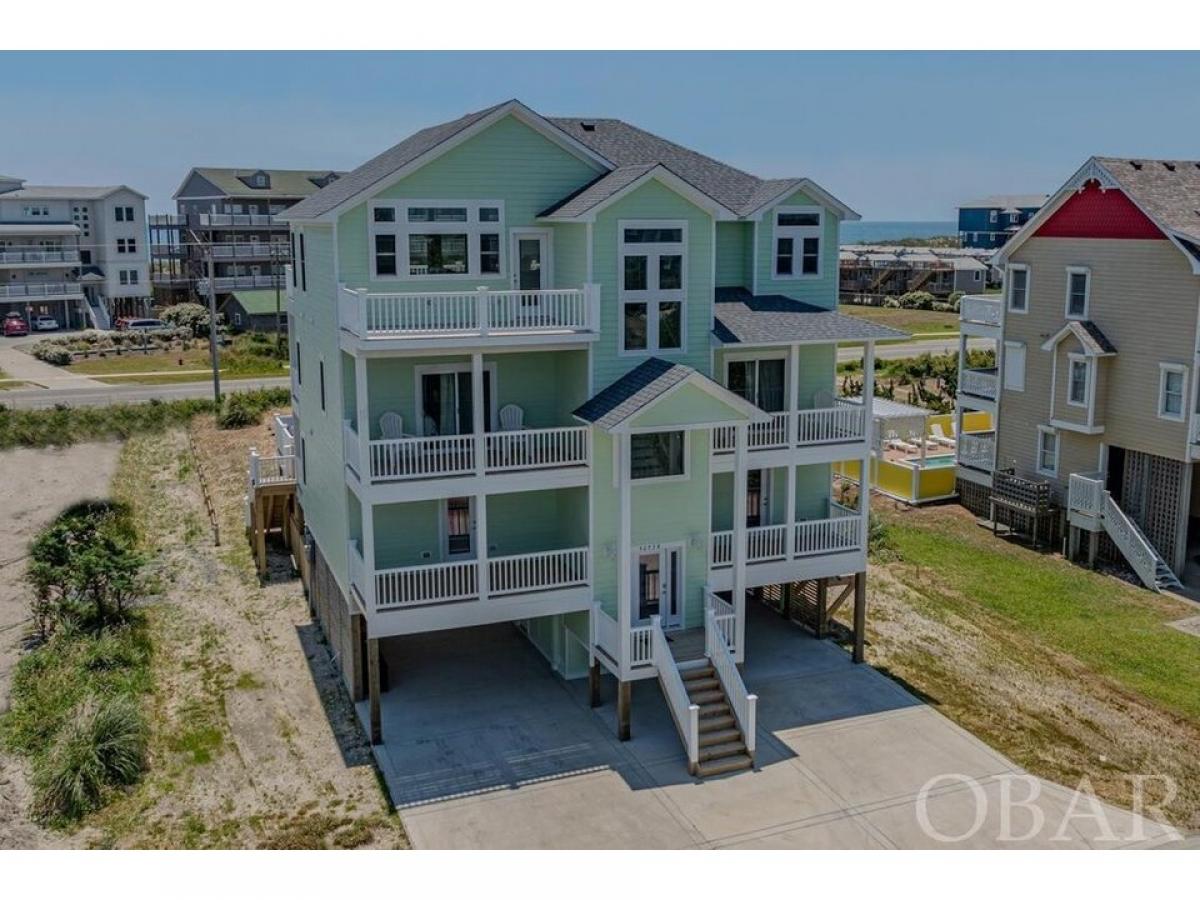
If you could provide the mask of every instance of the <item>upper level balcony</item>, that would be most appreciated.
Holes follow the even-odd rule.
[[[990,336],[1003,326],[1003,303],[1000,295],[965,295],[960,300],[960,329],[963,333]]]
[[[994,367],[981,369],[964,368],[961,372],[958,390],[961,399],[969,402],[972,398],[978,400],[993,402],[997,399],[999,386],[998,370]]]
[[[276,228],[284,231],[289,228],[288,222],[277,219],[275,215],[258,214],[200,213],[196,217],[198,226],[202,228],[241,228],[245,227],[262,228]]]
[[[966,466],[983,472],[990,473],[995,469],[996,435],[994,431],[979,432],[965,433],[958,436],[955,447],[957,463],[961,466]]]
[[[268,242],[250,241],[248,242],[235,242],[217,243],[210,245],[214,259],[267,259],[290,260],[291,251],[288,243],[274,241]]]
[[[747,446],[751,468],[787,464],[799,455],[810,461],[832,461],[852,455],[863,455],[867,438],[867,421],[861,403],[838,399],[827,407],[771,412],[771,422],[749,425]],[[734,465],[735,436],[733,427],[713,429],[713,471],[729,471]]]
[[[467,346],[473,344],[553,344],[595,340],[599,329],[599,286],[586,284],[580,288],[529,291],[480,289],[463,292],[375,293],[341,287],[338,299],[338,318],[341,329],[364,349],[389,349],[407,347]]]
[[[0,251],[0,265],[10,267],[36,266],[41,267],[69,267],[78,265],[80,258],[79,251],[71,249],[50,249],[38,247],[11,247]]]
[[[79,297],[83,295],[82,287],[78,283],[68,282],[53,282],[39,283],[13,283],[0,285],[0,299],[47,298],[54,299]]]
[[[219,276],[213,279],[213,287],[216,292],[224,292],[242,289],[284,287],[283,275],[259,275]],[[208,290],[208,279],[200,279],[197,283],[197,289],[202,294]]]

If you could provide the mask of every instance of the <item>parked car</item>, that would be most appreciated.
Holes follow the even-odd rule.
[[[58,330],[60,326],[58,320],[52,316],[46,315],[40,315],[33,317],[32,326],[34,331],[54,331]]]
[[[11,312],[6,315],[3,324],[3,332],[4,336],[23,336],[29,333],[28,327],[22,315],[17,312]]]
[[[146,331],[144,332],[167,331],[171,330],[171,326],[161,320],[152,318],[125,318],[117,320],[117,330]]]

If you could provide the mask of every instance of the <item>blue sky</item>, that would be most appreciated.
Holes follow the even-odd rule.
[[[22,176],[32,183],[126,183],[150,195],[153,210],[171,209],[170,195],[191,165],[351,168],[418,128],[515,96],[545,114],[618,117],[762,176],[807,175],[873,220],[949,220],[957,200],[983,194],[1052,191],[1091,154],[1186,158],[1200,157],[1200,54],[1136,53],[287,53],[0,53],[0,173]]]

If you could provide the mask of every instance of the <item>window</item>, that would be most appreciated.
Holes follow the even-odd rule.
[[[1089,361],[1085,358],[1071,354],[1069,360],[1068,395],[1067,400],[1070,405],[1086,407],[1088,403],[1088,393]]]
[[[781,358],[766,359],[730,360],[727,364],[727,385],[729,390],[768,412],[777,412],[785,410],[785,360]]]
[[[319,380],[320,402],[322,411],[325,411],[326,405],[325,383],[324,374],[324,364],[322,359],[319,363]]]
[[[686,477],[685,459],[685,431],[669,431],[638,434],[631,435],[631,479],[638,480],[664,478],[679,478]]]
[[[296,243],[295,234],[289,234],[289,238],[291,246],[291,256],[294,261],[296,258]],[[297,285],[297,274],[298,266],[293,262],[291,275],[292,277],[292,286],[294,289]]]
[[[50,211],[48,206],[24,206],[22,209],[23,216],[27,218],[40,218],[49,217]]]
[[[301,349],[300,341],[296,341],[295,346],[295,354],[294,358],[296,373],[297,384],[302,386]]]
[[[1068,267],[1067,272],[1066,317],[1070,319],[1083,319],[1087,317],[1088,311],[1090,288],[1090,271],[1085,268]]]
[[[139,280],[139,275],[138,270],[128,270],[129,284],[134,285],[138,284]]]
[[[821,238],[823,227],[823,211],[818,207],[781,207],[775,213],[775,256],[774,273],[776,278],[818,277],[821,273]]]
[[[1184,421],[1184,395],[1187,369],[1183,365],[1168,363],[1160,363],[1160,380],[1158,417],[1173,421]]]
[[[1054,429],[1043,426],[1038,426],[1037,467],[1039,473],[1053,476],[1057,474],[1057,470],[1059,446],[1059,435]]]
[[[989,222],[992,224],[996,224],[998,221],[998,211],[994,209],[989,211]]]
[[[380,203],[372,206],[370,229],[375,250],[374,278],[459,278],[477,276],[502,277],[504,269],[502,239],[503,206],[497,201],[464,201],[452,204],[441,204],[429,201],[414,201],[406,203]]]
[[[975,270],[973,273],[973,280],[978,283],[981,279],[981,271]]]
[[[301,290],[307,292],[306,279],[306,264],[305,243],[304,234],[300,233],[299,238],[301,280]]]
[[[394,276],[397,272],[396,259],[396,240],[395,235],[375,235],[375,270],[377,274]]]
[[[119,283],[122,285],[128,285],[128,274],[129,274],[127,270],[119,270]]]
[[[134,207],[130,206],[118,206],[114,208],[115,216],[115,221],[120,222],[134,222]]]
[[[682,222],[620,222],[619,226],[620,278],[619,290],[622,324],[621,352],[635,352],[682,349],[684,341],[684,314],[686,274],[685,258],[686,230]]]
[[[1003,376],[1005,390],[1023,391],[1025,386],[1026,349],[1024,343],[1004,341]]]
[[[303,484],[307,484],[306,446],[304,437],[301,434],[300,439],[300,456],[301,478]]]
[[[1008,271],[1008,309],[1014,312],[1025,313],[1028,308],[1029,273],[1027,266],[1021,265],[1011,265]]]
[[[132,238],[117,238],[117,252],[120,254],[134,254],[137,252],[136,245],[136,239]]]

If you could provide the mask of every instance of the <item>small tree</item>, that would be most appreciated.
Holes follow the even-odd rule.
[[[207,334],[210,320],[208,308],[201,304],[195,303],[181,303],[166,308],[160,316],[161,320],[179,328],[188,328],[194,338]]]

